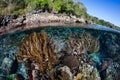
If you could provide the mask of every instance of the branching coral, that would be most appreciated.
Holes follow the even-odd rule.
[[[87,33],[83,33],[81,34],[77,34],[68,38],[67,42],[66,40],[65,50],[67,53],[72,54],[77,54],[86,53],[86,51],[88,51],[92,53],[97,53],[99,49],[99,43],[98,39],[94,37]]]
[[[46,32],[44,31],[43,31],[39,34],[34,32],[34,33],[30,35],[26,38],[23,40],[21,45],[20,50],[17,55],[18,62],[19,61],[25,62],[25,64],[32,63],[34,63],[36,66],[37,64],[37,66],[42,73],[43,73],[47,70],[51,69],[53,64],[57,62],[58,60],[58,59],[54,51],[55,51],[56,47],[55,46],[54,41],[53,39],[49,39]]]
[[[92,36],[88,33],[83,33],[81,36],[83,37],[85,48],[86,46],[87,50],[91,52],[91,53],[95,53],[98,52],[99,48],[99,43],[98,39]]]
[[[64,71],[60,71],[60,74],[54,73],[56,72],[50,74],[52,75],[49,76],[51,80],[72,80],[68,78],[70,78],[69,74]]]
[[[69,68],[66,66],[62,67],[61,67],[51,70],[49,74],[50,75],[48,75],[50,80],[72,80],[72,73],[71,73]]]

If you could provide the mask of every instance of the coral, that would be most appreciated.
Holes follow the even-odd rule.
[[[56,47],[55,46],[54,41],[53,39],[49,39],[46,32],[45,31],[41,31],[41,33],[37,33],[33,32],[35,33],[29,35],[29,36],[22,40],[22,44],[21,44],[19,52],[17,54],[17,58],[19,62],[24,62],[27,67],[33,63],[35,67],[36,68],[40,70],[40,72],[45,73],[47,69],[48,70],[49,70],[53,67],[53,63],[54,65],[58,60],[58,59],[55,52]]]
[[[82,53],[85,53],[86,55],[86,49],[84,45],[84,42],[81,40],[69,37],[65,44],[65,49],[64,49],[68,54],[72,54],[79,55]]]
[[[49,74],[49,79],[52,80],[72,80],[72,73],[71,73],[69,68],[66,66],[62,66],[64,67],[55,68],[57,69],[51,70],[51,72]]]
[[[97,70],[96,68],[93,68],[93,70],[90,77],[91,80],[101,80]]]
[[[100,45],[98,39],[92,36],[88,33],[84,33],[82,36],[84,41],[84,44],[88,51],[92,52],[90,53],[94,53],[98,52],[100,46],[98,45]]]
[[[94,66],[92,66],[86,63],[85,63],[79,66],[79,70],[81,70],[80,73],[77,74],[79,78],[80,77],[81,79],[80,80],[100,80],[100,77],[98,72],[97,69]],[[77,76],[75,77],[75,80]],[[79,74],[81,74],[80,76]],[[78,80],[79,80],[79,79]]]
[[[76,56],[65,56],[63,60],[62,59],[63,64],[67,66],[72,70],[76,69],[76,67],[77,69],[79,65],[79,61]]]
[[[79,73],[78,73],[76,77],[75,75],[73,80],[81,80],[83,76],[83,74]]]
[[[87,51],[88,51],[92,53],[97,53],[99,49],[99,43],[98,39],[94,37],[87,33],[80,33],[82,34],[77,34],[68,38],[67,42],[66,40],[65,50],[67,53],[72,54],[79,54],[84,53],[85,55]]]
[[[110,62],[108,68],[106,69],[106,73],[105,80],[118,80],[120,79],[117,79],[117,75],[118,75],[116,68],[114,66],[116,65],[112,62]]]

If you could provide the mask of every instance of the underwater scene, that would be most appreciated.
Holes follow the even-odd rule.
[[[89,28],[70,27],[66,27],[56,26],[57,27],[47,26],[49,27],[37,28],[35,29],[18,32],[12,33],[7,34],[0,37],[0,80],[120,80],[120,53],[119,55],[120,49],[120,32],[114,31],[100,30]]]

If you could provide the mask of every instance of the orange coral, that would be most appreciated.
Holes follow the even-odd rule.
[[[44,31],[43,31],[40,33],[39,34],[34,32],[34,33],[30,35],[22,41],[21,48],[20,46],[20,51],[18,52],[17,57],[18,61],[22,62],[21,61],[26,63],[27,64],[29,62],[33,63],[38,66],[39,70],[43,73],[47,70],[51,69],[53,64],[57,62],[58,60],[57,55],[56,57],[55,50],[56,48],[54,44],[54,40],[53,39],[49,39],[46,32]]]

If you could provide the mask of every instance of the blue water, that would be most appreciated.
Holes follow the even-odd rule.
[[[100,25],[92,24],[93,25],[88,25],[90,29],[91,28],[92,28],[100,30],[108,31],[113,32],[120,33],[120,31],[115,29],[104,26]]]

